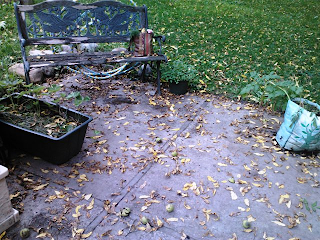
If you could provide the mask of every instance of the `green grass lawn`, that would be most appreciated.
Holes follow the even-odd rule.
[[[228,94],[230,96],[237,96],[242,88],[252,80],[248,77],[250,72],[254,71],[264,74],[268,74],[273,71],[286,80],[292,80],[304,88],[304,97],[320,102],[320,51],[319,47],[320,41],[320,7],[319,0],[192,0],[135,0],[138,5],[146,4],[149,11],[149,27],[153,29],[156,34],[162,34],[168,36],[164,49],[170,59],[183,59],[188,62],[195,65],[200,72],[199,77],[199,87],[205,90]],[[0,52],[2,62],[0,66],[1,74],[5,75],[7,66],[16,61],[20,61],[20,51],[18,45],[12,4],[1,4],[0,21],[6,21],[6,27],[2,30]],[[122,0],[128,4],[128,0]]]

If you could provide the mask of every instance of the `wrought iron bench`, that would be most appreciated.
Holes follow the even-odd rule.
[[[25,73],[26,82],[30,83],[29,71],[32,68],[51,66],[96,65],[110,63],[133,63],[140,62],[145,64],[149,62],[156,63],[157,75],[157,91],[160,95],[160,63],[167,60],[166,56],[162,54],[161,43],[165,40],[164,36],[155,36],[159,50],[156,54],[152,54],[148,56],[135,56],[132,50],[128,48],[128,52],[113,51],[103,52],[82,52],[62,54],[53,54],[34,56],[27,55],[26,47],[36,45],[76,44],[87,43],[99,43],[130,42],[130,36],[132,32],[143,29],[148,29],[147,6],[138,7],[126,5],[120,2],[109,0],[102,1],[89,4],[82,4],[71,1],[61,0],[47,1],[33,5],[20,5],[14,4],[20,42]]]

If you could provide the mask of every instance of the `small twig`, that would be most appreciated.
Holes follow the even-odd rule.
[[[124,236],[126,236],[131,233],[132,227],[133,227],[136,220],[137,219],[134,219],[131,225],[130,225],[128,233]]]

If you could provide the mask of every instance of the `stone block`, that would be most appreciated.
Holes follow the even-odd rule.
[[[30,80],[31,82],[36,83],[40,82],[44,80],[44,70],[41,68],[34,68],[29,71]],[[24,78],[25,78],[24,69],[24,67],[22,63],[19,63],[14,65],[9,68],[9,72],[11,72],[20,76]]]
[[[19,221],[19,216],[18,212],[14,209],[13,209],[11,204],[10,197],[5,178],[8,174],[8,169],[5,167],[0,165],[0,233],[1,233],[14,224],[15,222]]]

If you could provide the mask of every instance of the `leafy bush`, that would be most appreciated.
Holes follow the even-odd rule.
[[[162,66],[161,71],[162,79],[172,83],[178,83],[182,81],[186,81],[188,82],[190,86],[192,86],[198,81],[197,78],[198,72],[193,65],[191,65],[181,60],[173,60],[175,61],[171,61],[166,64]]]
[[[250,83],[243,88],[241,90],[239,94],[243,97],[247,98],[253,101],[263,105],[271,105],[274,110],[284,110],[286,106],[287,101],[292,98],[300,96],[303,92],[303,88],[299,86],[294,82],[290,80],[282,80],[280,76],[279,76],[273,72],[267,75],[261,75],[256,72],[250,72]]]

